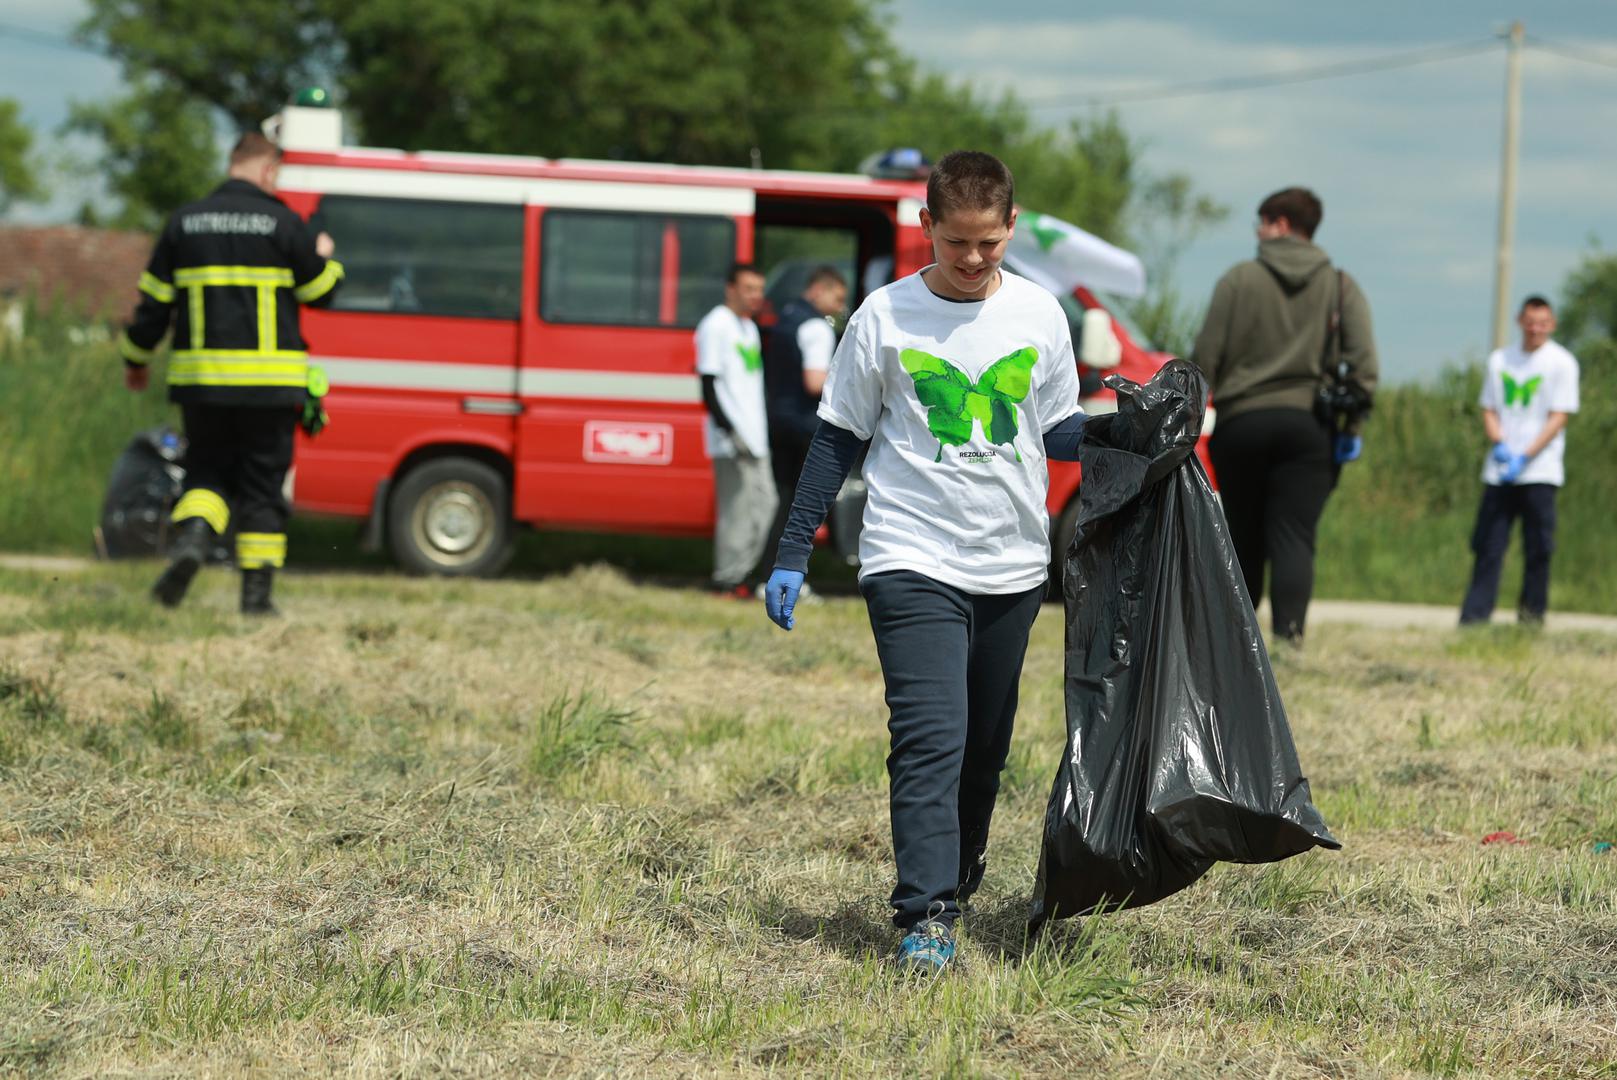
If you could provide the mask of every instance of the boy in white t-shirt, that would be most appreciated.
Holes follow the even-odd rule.
[[[712,588],[720,593],[744,598],[751,595],[747,580],[762,555],[778,502],[770,466],[760,334],[752,318],[762,304],[765,278],[751,265],[737,263],[728,273],[724,301],[703,317],[695,332],[698,371],[707,417],[703,434],[715,477],[716,511]]]
[[[1523,343],[1495,351],[1489,357],[1479,402],[1491,450],[1481,472],[1485,487],[1472,538],[1476,562],[1460,616],[1461,625],[1489,622],[1495,605],[1502,565],[1514,519],[1522,518],[1524,573],[1518,609],[1519,622],[1541,624],[1547,607],[1550,561],[1554,546],[1556,493],[1564,481],[1564,432],[1569,416],[1579,409],[1579,366],[1570,352],[1550,339],[1556,324],[1552,307],[1543,297],[1531,296],[1524,303],[1518,317]]]
[[[933,974],[952,962],[961,904],[981,882],[989,825],[1011,736],[1027,639],[1044,593],[1049,561],[1046,457],[1075,458],[1082,427],[1076,366],[1066,316],[1052,294],[999,268],[1015,223],[1013,179],[1003,163],[983,152],[958,151],[941,158],[930,174],[922,226],[936,262],[871,294],[852,318],[833,360],[818,411],[819,421],[765,595],[769,617],[789,631],[816,529],[861,448],[869,445],[862,475],[869,489],[860,544],[860,579],[883,672],[890,715],[890,806],[897,879],[891,901],[902,936],[898,959],[906,969]]]

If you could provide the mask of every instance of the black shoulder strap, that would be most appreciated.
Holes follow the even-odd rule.
[[[1324,371],[1327,376],[1340,378],[1346,374],[1342,369],[1342,319],[1343,295],[1345,286],[1343,272],[1339,267],[1336,271],[1337,285],[1334,302],[1331,309],[1328,321],[1328,329],[1324,353]]]

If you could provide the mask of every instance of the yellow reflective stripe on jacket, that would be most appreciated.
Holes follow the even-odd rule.
[[[266,353],[272,353],[278,350],[278,309],[275,285],[259,285],[257,289],[257,325],[259,351]]]
[[[189,342],[194,346],[200,346],[204,340],[205,324],[205,314],[204,291],[202,285],[188,286]]]
[[[307,353],[300,351],[283,350],[272,352],[262,352],[254,350],[189,350],[174,350],[169,367],[168,378],[170,386],[249,386],[304,387],[307,379]]]
[[[237,535],[236,558],[238,568],[246,570],[268,567],[278,568],[284,565],[287,545],[286,536],[282,534],[244,533]]]
[[[171,284],[163,281],[148,271],[144,271],[138,279],[138,289],[158,301],[165,304],[173,303],[177,295],[175,287]]]
[[[294,294],[299,303],[308,303],[318,299],[331,291],[344,276],[345,271],[341,263],[334,259],[328,259],[325,267],[319,275],[294,289]]]
[[[155,350],[141,348],[130,339],[127,330],[118,337],[118,346],[120,354],[125,360],[138,365],[146,365],[155,358]]]
[[[228,505],[222,496],[210,490],[198,488],[186,492],[176,505],[171,518],[177,523],[193,518],[202,518],[216,534],[223,535],[227,530],[230,514]]]
[[[181,287],[204,286],[239,286],[254,287],[262,285],[291,287],[293,283],[293,271],[284,267],[256,266],[200,266],[177,269],[175,275],[175,285]]]

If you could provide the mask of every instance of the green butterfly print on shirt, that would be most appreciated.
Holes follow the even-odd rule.
[[[914,381],[917,399],[928,408],[928,429],[940,442],[936,461],[941,461],[943,446],[961,446],[971,439],[975,425],[980,423],[988,442],[998,445],[1011,445],[1018,461],[1022,460],[1014,442],[1018,425],[1016,405],[1025,399],[1031,387],[1031,374],[1039,355],[1033,347],[1024,347],[993,362],[975,382],[946,360],[914,348],[901,351],[900,363]]]
[[[1519,383],[1508,374],[1502,373],[1504,389],[1504,401],[1506,406],[1519,404],[1524,407],[1530,406],[1534,395],[1542,383],[1544,376],[1534,376]]]
[[[756,345],[749,345],[738,342],[736,348],[742,360],[745,370],[749,373],[754,373],[762,370],[762,357],[761,348]]]

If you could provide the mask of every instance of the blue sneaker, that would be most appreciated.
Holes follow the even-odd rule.
[[[953,925],[936,919],[927,919],[915,925],[900,943],[897,959],[900,968],[910,974],[935,975],[943,971],[954,959],[956,948]]]

